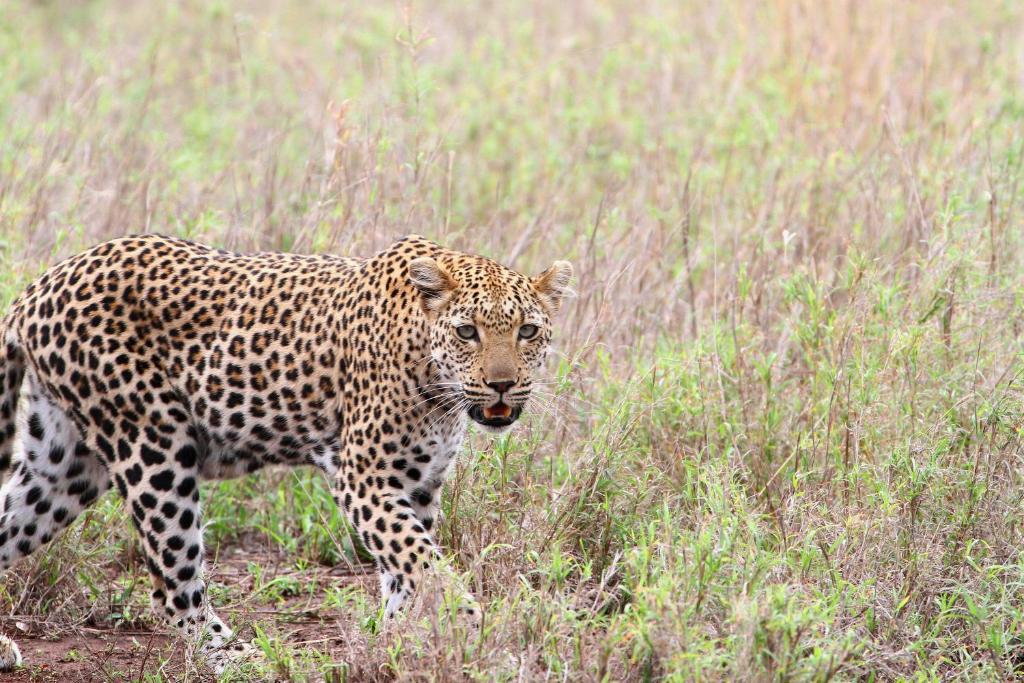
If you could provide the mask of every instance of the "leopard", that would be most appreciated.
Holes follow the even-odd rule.
[[[380,581],[382,615],[394,618],[443,556],[435,540],[442,490],[471,425],[495,434],[510,430],[524,412],[551,348],[553,323],[570,289],[573,266],[560,260],[536,276],[527,276],[486,257],[451,250],[417,234],[406,236],[368,258],[274,252],[237,253],[155,233],[113,238],[51,266],[22,291],[0,324],[0,571],[49,543],[112,487],[125,505],[152,581],[151,608],[212,672],[221,674],[257,651],[218,616],[209,598],[199,483],[249,475],[267,467],[310,467],[322,471],[354,537],[371,557]],[[15,640],[0,634],[0,671],[23,664]],[[480,608],[467,593],[469,614]]]

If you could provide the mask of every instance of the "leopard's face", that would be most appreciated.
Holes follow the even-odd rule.
[[[552,339],[552,318],[567,290],[572,274],[571,265],[559,261],[539,276],[530,278],[484,259],[442,265],[429,258],[418,258],[410,266],[410,282],[420,290],[429,325],[430,353],[437,375],[438,386],[453,411],[464,411],[487,431],[501,432],[510,428],[520,416],[537,380]]]

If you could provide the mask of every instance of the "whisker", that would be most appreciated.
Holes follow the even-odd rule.
[[[458,400],[450,407],[438,418],[434,419],[435,423],[443,424],[449,415],[457,411],[470,403],[464,398]],[[419,423],[421,425],[426,422],[435,411],[445,406],[440,405],[435,407],[420,419]]]
[[[429,402],[434,401],[441,405],[446,405],[451,400],[462,396],[461,392],[455,391],[451,391],[429,396],[421,400],[414,404],[408,409],[402,413],[402,417],[406,415],[422,405]]]
[[[426,388],[438,386],[461,386],[461,383],[454,381],[441,381],[437,382],[422,384],[418,384],[418,388]]]
[[[450,417],[456,416],[459,412],[470,404],[469,400],[463,399],[441,416],[438,421],[443,423]]]

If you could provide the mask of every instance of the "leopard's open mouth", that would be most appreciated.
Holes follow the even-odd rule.
[[[469,409],[469,416],[476,422],[486,427],[500,428],[508,426],[515,422],[519,417],[521,413],[521,408],[509,406],[501,401],[491,406],[485,408],[475,405]]]

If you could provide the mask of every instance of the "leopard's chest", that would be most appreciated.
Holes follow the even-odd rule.
[[[420,488],[432,493],[439,489],[447,478],[465,439],[466,429],[466,418],[462,416],[436,425],[413,438],[408,448],[410,464],[403,474],[408,483],[415,488]]]

